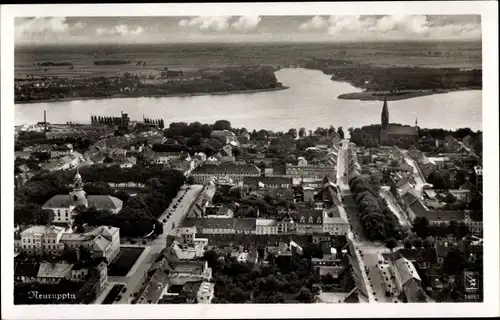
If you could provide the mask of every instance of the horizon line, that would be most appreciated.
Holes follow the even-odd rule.
[[[56,43],[39,43],[35,42],[27,43],[14,43],[14,47],[38,47],[61,46],[75,46],[98,45],[108,46],[117,45],[125,46],[130,45],[160,45],[169,44],[173,45],[182,44],[182,45],[189,44],[219,45],[244,44],[327,44],[361,43],[437,43],[441,42],[470,43],[482,43],[482,39],[384,39],[386,40],[377,39],[373,40],[336,40],[296,41],[288,40],[266,41],[251,40],[245,41],[208,41],[172,41],[130,42],[76,42],[70,43],[66,42]]]

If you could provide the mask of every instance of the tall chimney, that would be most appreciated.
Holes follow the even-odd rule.
[[[46,114],[46,110],[44,110],[44,134],[46,140],[47,138],[47,134],[46,136],[47,131],[47,127]]]
[[[124,128],[124,122],[123,111],[121,111],[121,130],[125,129]]]

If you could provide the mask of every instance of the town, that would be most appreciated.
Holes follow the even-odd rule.
[[[390,104],[385,99],[381,107],[381,123],[361,128],[302,128],[281,132],[259,129],[233,128],[228,120],[219,120],[212,124],[173,122],[165,126],[165,120],[156,118],[130,119],[126,112],[112,117],[90,116],[89,124],[52,124],[44,111],[43,122],[15,127],[15,210],[14,214],[15,264],[15,304],[59,304],[284,303],[400,303],[482,302],[483,245],[482,200],[482,133],[466,129],[452,131],[419,128],[417,118],[413,126],[389,123]],[[467,275],[479,280],[472,292],[463,285]],[[34,290],[47,299],[30,300],[27,293]],[[56,293],[71,293],[68,299],[53,299]]]

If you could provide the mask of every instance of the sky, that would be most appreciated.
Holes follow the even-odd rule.
[[[331,42],[354,41],[441,40],[481,40],[481,26],[480,15],[339,15],[337,16],[207,16],[185,17],[177,16],[153,17],[16,17],[14,31],[16,44],[32,44],[127,43],[215,42]]]

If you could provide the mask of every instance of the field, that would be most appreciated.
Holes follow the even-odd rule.
[[[120,252],[110,265],[108,271],[108,276],[126,276],[127,274],[133,266],[144,250],[144,248],[140,247],[121,247]]]
[[[165,68],[178,69],[192,69],[241,65],[261,65],[284,66],[295,64],[312,57],[350,60],[385,67],[398,66],[443,68],[447,67],[468,68],[481,68],[481,42],[402,42],[380,43],[341,43],[259,44],[255,43],[243,44],[184,44],[114,45],[86,46],[82,45],[18,47],[15,50],[15,78],[22,78],[28,75],[69,77],[90,76],[113,76],[127,72],[149,75],[158,73]],[[93,62],[100,59],[122,59],[131,60],[132,64],[122,65],[106,65],[96,66]],[[68,67],[36,67],[34,63],[49,62],[66,62],[74,64],[73,70]],[[135,66],[138,61],[146,62],[146,66]]]

